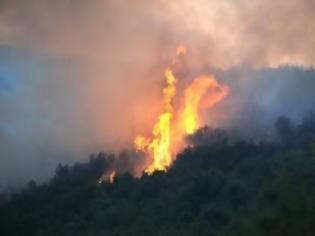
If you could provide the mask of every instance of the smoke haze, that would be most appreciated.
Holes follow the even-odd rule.
[[[303,67],[315,66],[315,3],[311,0],[251,0],[225,0],[221,1],[207,0],[177,0],[173,1],[159,0],[148,1],[142,0],[129,1],[125,0],[52,0],[0,0],[0,186],[18,185],[29,179],[44,180],[51,176],[58,162],[68,163],[86,159],[90,153],[103,150],[116,151],[131,145],[135,134],[149,132],[159,110],[164,67],[170,62],[178,43],[183,43],[188,49],[188,55],[183,58],[176,75],[183,85],[199,74],[215,74],[218,79],[231,87],[231,94],[222,104],[209,112],[205,122],[211,125],[226,127],[246,127],[249,136],[257,133],[266,136],[256,129],[270,123],[278,115],[287,115],[297,120],[307,111],[314,109],[315,71]],[[285,64],[297,65],[293,68],[278,67]]]

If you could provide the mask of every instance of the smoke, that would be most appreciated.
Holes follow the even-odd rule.
[[[315,16],[312,11],[315,7],[313,0],[260,0],[219,1],[203,0],[190,1],[186,0],[155,0],[151,1],[139,0],[130,1],[124,0],[51,0],[1,0],[0,6],[0,186],[20,184],[31,178],[43,180],[51,176],[57,163],[84,160],[90,153],[100,150],[116,151],[130,146],[135,133],[148,133],[160,108],[159,100],[164,67],[168,64],[174,53],[176,43],[182,43],[188,47],[188,55],[182,62],[178,75],[183,84],[197,75],[212,73],[232,88],[230,97],[208,114],[208,123],[228,127],[240,125],[248,127],[248,119],[252,127],[258,127],[256,123],[267,123],[275,116],[281,113],[299,117],[302,112],[312,108],[314,85],[314,72],[297,71],[278,69],[265,71],[252,68],[275,67],[286,63],[304,66],[315,65]]]
[[[161,0],[146,1],[142,0],[129,1],[123,0],[94,0],[90,1],[76,0],[39,1],[35,0],[2,0],[0,22],[1,37],[0,42],[4,44],[22,45],[26,47],[65,57],[94,58],[97,63],[136,63],[133,59],[137,58],[136,62],[149,65],[153,62],[160,62],[164,54],[168,54],[177,42],[183,42],[196,57],[191,57],[191,63],[197,66],[204,65],[211,65],[219,67],[228,67],[232,65],[247,64],[258,66],[276,66],[283,63],[292,63],[302,65],[314,65],[315,59],[315,54],[313,49],[315,41],[315,18],[313,11],[315,4],[313,0],[281,0],[277,1],[265,0],[226,0],[222,1],[210,0],[177,0],[173,1]]]
[[[231,92],[228,98],[219,106],[209,111],[207,115],[209,124],[214,124],[219,127],[231,130],[233,129],[249,138],[258,139],[270,139],[274,138],[274,123],[277,117],[283,115],[288,117],[298,124],[308,112],[315,111],[315,106],[313,102],[315,98],[314,90],[315,86],[315,70],[289,66],[285,66],[274,69],[272,68],[258,69],[242,68],[232,69],[225,71],[219,70],[214,73],[218,77],[232,88]]]

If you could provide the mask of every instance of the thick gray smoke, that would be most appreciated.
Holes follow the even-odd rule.
[[[0,8],[0,186],[20,184],[31,178],[43,180],[51,176],[58,162],[69,163],[87,158],[90,153],[103,150],[116,151],[124,147],[131,147],[134,135],[149,132],[159,109],[160,90],[163,78],[163,69],[171,60],[177,43],[184,43],[188,49],[188,54],[183,63],[184,71],[180,74],[185,80],[192,79],[194,75],[213,73],[223,82],[231,86],[232,93],[225,101],[208,114],[208,123],[225,127],[234,127],[242,123],[249,133],[260,124],[267,124],[276,116],[284,113],[297,119],[306,111],[312,108],[314,99],[314,72],[297,69],[276,69],[280,65],[288,63],[303,66],[315,65],[315,29],[314,0],[241,0],[237,1],[231,0],[216,1],[212,0],[155,0],[151,1],[141,0],[90,0],[1,0]],[[268,70],[257,68],[274,67]]]

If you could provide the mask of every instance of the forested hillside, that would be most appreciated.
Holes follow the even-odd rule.
[[[274,125],[279,138],[271,142],[256,142],[249,140],[241,140],[231,143],[225,131],[205,127],[188,139],[193,145],[179,154],[175,163],[167,172],[155,172],[152,176],[144,175],[139,179],[127,174],[115,176],[114,183],[104,182],[98,183],[99,178],[107,169],[114,156],[104,153],[91,157],[88,163],[78,163],[71,166],[61,165],[57,167],[55,176],[49,183],[39,186],[33,181],[22,191],[11,196],[0,205],[0,235],[7,236],[21,235],[40,236],[81,236],[148,235],[152,236],[195,235],[235,236],[262,235],[290,235],[294,236],[315,235],[315,115],[310,113],[300,124],[293,124],[287,117],[280,117]]]

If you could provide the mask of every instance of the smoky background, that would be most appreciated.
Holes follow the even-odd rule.
[[[73,0],[40,1],[36,0],[1,0],[0,6],[0,186],[20,186],[30,179],[44,181],[51,177],[58,162],[69,163],[86,160],[91,153],[100,151],[117,152],[132,145],[132,141],[136,133],[146,134],[150,131],[161,106],[160,102],[164,68],[168,65],[175,52],[176,44],[181,43],[187,47],[188,53],[181,61],[176,72],[179,82],[179,91],[196,76],[203,74],[214,74],[220,82],[231,86],[231,93],[222,103],[208,111],[203,111],[204,123],[228,129],[247,136],[257,138],[272,137],[272,128],[275,116],[286,115],[298,121],[308,111],[314,109],[314,70],[310,67],[315,64],[314,2],[310,0],[251,1],[247,0],[233,1],[211,1],[201,0],[193,1],[96,0],[89,1]],[[285,67],[280,65],[295,65]]]

